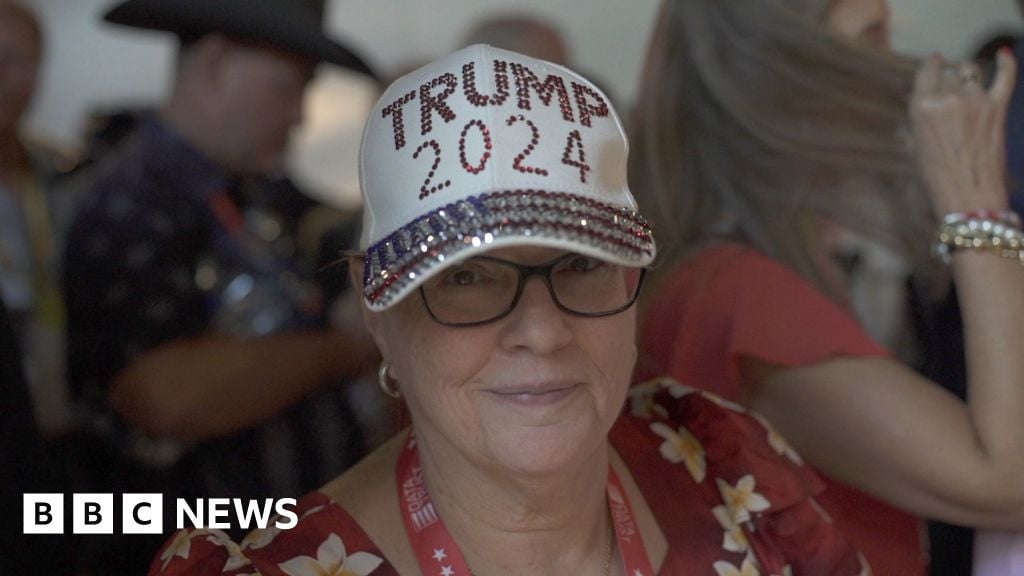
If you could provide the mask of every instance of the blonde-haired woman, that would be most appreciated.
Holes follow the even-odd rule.
[[[938,55],[919,63],[887,52],[889,14],[884,0],[666,0],[651,45],[635,124],[631,176],[643,210],[652,215],[666,261],[646,318],[640,372],[667,373],[684,382],[710,389],[763,412],[830,479],[831,488],[819,502],[867,556],[877,574],[922,574],[925,566],[916,518],[881,503],[875,497],[914,514],[977,526],[1024,527],[1024,450],[1024,357],[1015,350],[1024,333],[1024,276],[1019,219],[1009,210],[1004,178],[1003,123],[1014,80],[1012,55],[1002,53],[992,87],[982,87],[974,67],[946,65]],[[962,300],[972,401],[966,405],[899,363],[869,337],[847,309],[847,277],[830,256],[829,242],[836,229],[855,230],[891,247],[907,259],[924,286],[940,292],[951,275]],[[951,263],[947,269],[931,254],[936,237]]]

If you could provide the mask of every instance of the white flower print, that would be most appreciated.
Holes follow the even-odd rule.
[[[740,568],[736,567],[728,561],[717,561],[713,566],[719,576],[760,576],[760,571],[756,561],[752,556],[748,554],[742,563]]]
[[[366,576],[374,571],[382,563],[383,559],[367,552],[358,552],[348,556],[343,542],[337,534],[332,534],[318,547],[316,559],[306,556],[301,556],[278,565],[282,571],[291,576]]]
[[[657,382],[660,387],[668,390],[669,393],[673,398],[678,399],[690,394],[698,393],[698,390],[692,387],[684,385],[670,378],[660,378]]]
[[[628,392],[630,400],[630,413],[634,416],[645,419],[651,419],[655,417],[668,418],[668,412],[665,407],[659,404],[655,400],[655,396],[658,391],[658,381],[652,381],[647,382],[630,387]]]
[[[723,548],[732,552],[742,553],[749,551],[749,542],[745,533],[742,529],[739,524],[733,521],[732,515],[729,511],[726,506],[718,506],[712,509],[713,514],[725,531],[723,542]]]
[[[667,390],[672,398],[678,399],[690,394],[699,393],[696,389],[681,384],[669,377],[662,377],[632,386],[629,390],[630,402],[630,411],[632,415],[646,419],[651,419],[656,416],[660,418],[668,418],[669,412],[666,407],[655,401],[655,397],[660,390]]]
[[[660,451],[664,458],[673,463],[684,463],[688,471],[697,483],[702,483],[706,475],[706,461],[704,449],[699,440],[695,437],[684,427],[679,427],[676,431],[660,421],[650,424],[650,429],[665,440],[660,447]]]
[[[170,545],[164,551],[159,558],[164,561],[160,570],[164,572],[171,561],[174,557],[180,557],[187,560],[190,556],[191,550],[191,541],[195,538],[210,534],[210,530],[200,529],[192,529],[188,530],[181,530],[176,533]]]
[[[765,497],[755,492],[756,482],[754,476],[749,474],[742,477],[737,483],[735,487],[721,479],[716,479],[719,490],[734,522],[738,524],[749,521],[751,517],[750,512],[760,512],[769,509],[771,504]]]
[[[252,563],[242,551],[239,545],[230,538],[227,534],[220,530],[210,530],[206,540],[210,542],[223,547],[227,550],[229,557],[222,570],[223,572],[227,572],[239,569]]]
[[[269,521],[267,528],[253,530],[243,538],[241,545],[241,549],[258,549],[263,548],[270,544],[283,529],[276,527],[277,522],[283,517],[276,515]],[[324,510],[327,506],[321,505],[309,509],[299,517],[298,522],[301,522],[309,516]]]
[[[263,548],[270,544],[282,530],[273,526],[273,520],[267,528],[251,530],[242,540],[241,545],[241,549],[258,549]]]

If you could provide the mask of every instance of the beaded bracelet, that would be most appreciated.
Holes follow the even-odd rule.
[[[952,253],[959,249],[984,249],[993,250],[1005,258],[1012,259],[1024,264],[1024,233],[1019,226],[1001,219],[973,217],[964,219],[944,219],[944,223],[940,226],[934,250],[947,265],[951,261]]]
[[[992,210],[982,209],[965,212],[955,212],[947,214],[943,219],[943,224],[955,224],[961,222],[973,220],[991,220],[1001,222],[1019,229],[1022,227],[1021,217],[1014,211],[1009,209],[997,210]]]

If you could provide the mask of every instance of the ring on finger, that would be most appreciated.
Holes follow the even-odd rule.
[[[963,63],[958,68],[957,74],[962,85],[966,87],[976,86],[981,84],[981,73],[978,67],[972,63]]]
[[[972,63],[965,62],[958,64],[946,64],[943,68],[943,74],[947,88],[952,89],[959,87],[967,88],[968,87],[977,86],[981,84],[981,73],[977,66]]]
[[[980,84],[980,74],[975,70],[960,70],[959,76],[961,83],[965,86],[970,86]]]

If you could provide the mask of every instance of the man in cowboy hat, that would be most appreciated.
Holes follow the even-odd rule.
[[[171,95],[123,146],[99,165],[71,230],[65,253],[65,284],[69,313],[69,367],[77,398],[89,414],[90,464],[96,492],[163,492],[166,518],[174,519],[174,498],[224,497],[250,499],[291,496],[310,490],[362,456],[362,437],[340,387],[324,385],[354,375],[375,360],[372,345],[359,334],[327,326],[324,301],[311,279],[313,266],[297,252],[298,225],[310,204],[292,189],[271,183],[281,174],[288,134],[301,121],[303,93],[318,63],[329,62],[368,75],[369,69],[357,55],[322,33],[322,4],[307,0],[127,0],[104,15],[107,22],[173,33],[181,43]],[[83,546],[87,567],[111,574],[141,573],[162,539],[132,536],[125,547],[112,538]]]

